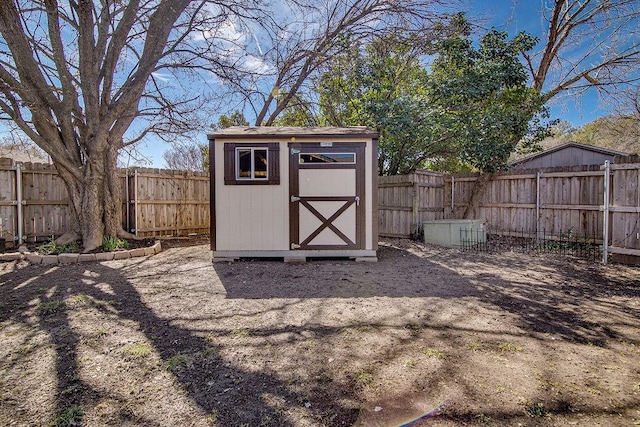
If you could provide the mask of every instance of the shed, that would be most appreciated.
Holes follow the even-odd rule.
[[[618,151],[596,146],[574,142],[569,142],[538,153],[524,157],[510,163],[513,169],[538,169],[551,167],[572,166],[578,166],[602,164],[607,160],[613,162],[615,156],[625,156],[629,154]]]
[[[303,261],[310,257],[345,257],[360,260],[376,260],[377,240],[377,133],[365,127],[317,127],[313,128],[291,127],[251,127],[235,126],[208,134],[211,172],[211,245],[214,261],[252,257],[281,257],[288,261]]]

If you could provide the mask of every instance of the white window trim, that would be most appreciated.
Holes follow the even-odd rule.
[[[268,148],[264,147],[235,147],[235,166],[236,180],[241,181],[267,181],[269,178],[269,152]],[[266,177],[255,177],[255,150],[265,151],[266,158]],[[239,152],[242,151],[250,151],[251,169],[251,177],[241,177],[240,174],[241,169],[240,166],[240,161]]]

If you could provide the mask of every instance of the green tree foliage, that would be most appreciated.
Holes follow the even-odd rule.
[[[530,151],[538,149],[537,143],[546,135],[548,126],[542,123],[547,116],[544,101],[537,90],[528,87],[526,71],[518,59],[519,52],[531,50],[537,40],[526,33],[520,33],[510,41],[506,33],[491,29],[479,42],[479,47],[475,48],[467,35],[452,36],[441,44],[429,80],[430,102],[438,108],[438,122],[444,123],[452,134],[461,160],[484,172],[494,172],[505,168],[510,155],[517,150]]]
[[[428,99],[426,92],[427,72],[421,64],[419,59],[421,52],[413,48],[411,43],[397,36],[388,36],[368,45],[363,50],[353,46],[346,54],[335,59],[319,79],[316,86],[319,96],[321,122],[334,126],[365,125],[375,128],[380,132],[379,147],[379,169],[382,174],[389,175],[408,172],[420,166],[426,159],[451,155],[450,146],[446,144],[446,137],[437,136],[438,127],[430,122]]]
[[[457,31],[436,45],[433,52],[420,51],[398,36],[386,37],[361,49],[353,46],[348,53],[332,61],[330,67],[322,74],[317,83],[321,120],[330,125],[367,125],[379,130],[379,170],[386,175],[407,173],[417,168],[430,166],[440,170],[458,171],[472,168],[491,173],[505,168],[510,155],[517,150],[528,151],[537,149],[537,142],[545,136],[547,127],[543,123],[546,111],[538,91],[528,87],[526,71],[519,60],[519,54],[532,48],[537,40],[522,32],[510,41],[505,33],[491,30],[474,46],[466,20],[461,14],[453,24]],[[436,58],[428,71],[419,60],[424,53],[432,53]]]
[[[219,130],[227,128],[233,126],[249,126],[249,123],[242,112],[236,110],[228,116],[223,114],[219,118],[217,123],[211,125],[212,129]]]

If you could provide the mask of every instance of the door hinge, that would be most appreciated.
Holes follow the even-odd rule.
[[[291,243],[291,248],[292,250],[299,249],[301,246],[300,245],[295,243]]]
[[[298,154],[302,151],[299,149],[291,148],[290,150],[290,154],[293,155]]]
[[[292,204],[294,202],[300,201],[300,197],[292,195],[291,196],[291,200]]]
[[[359,206],[360,204],[360,197],[356,196],[355,198],[356,206]]]

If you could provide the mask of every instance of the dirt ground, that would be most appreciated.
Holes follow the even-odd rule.
[[[329,259],[294,265],[271,261],[246,261],[212,264],[209,246],[167,242],[159,255],[116,261],[60,266],[35,266],[22,262],[0,263],[0,425],[167,426],[453,426],[464,425],[555,426],[630,426],[640,424],[640,268],[600,264],[577,259],[510,253],[474,253],[428,246],[406,240],[393,240],[381,243],[378,264]],[[437,409],[432,417],[406,424]]]

